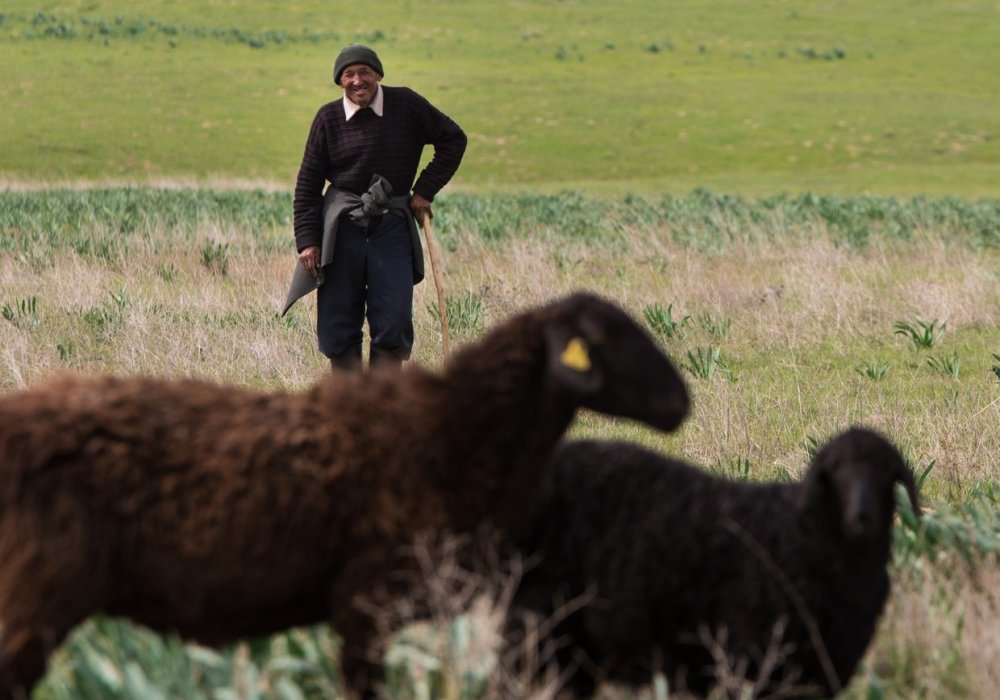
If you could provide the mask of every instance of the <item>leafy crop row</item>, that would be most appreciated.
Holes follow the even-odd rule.
[[[611,201],[572,192],[553,195],[485,195],[451,194],[440,197],[438,227],[445,241],[460,231],[495,241],[543,232],[566,237],[613,241],[616,233],[631,227],[665,232],[677,242],[701,250],[720,250],[733,243],[754,243],[806,236],[822,231],[837,243],[860,250],[877,240],[910,241],[927,229],[974,249],[1000,248],[1000,198],[967,201],[951,197],[937,199],[915,198],[818,196],[810,193],[751,199],[699,190],[686,195],[652,200],[631,195]],[[55,248],[81,248],[81,238],[112,234],[119,238],[165,230],[189,235],[206,224],[250,232],[256,245],[288,246],[292,206],[290,192],[136,188],[21,191],[0,192],[0,249],[25,250],[43,243]]]

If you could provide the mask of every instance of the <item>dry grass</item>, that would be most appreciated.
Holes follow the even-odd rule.
[[[997,383],[989,373],[990,351],[1000,350],[1000,253],[951,246],[927,233],[925,241],[852,252],[819,238],[806,243],[735,245],[721,253],[701,253],[636,230],[616,249],[584,241],[554,241],[543,235],[494,245],[462,234],[446,257],[446,283],[450,294],[470,293],[481,300],[487,327],[516,310],[582,286],[618,299],[638,316],[645,305],[670,303],[679,314],[708,314],[732,323],[725,339],[711,336],[690,322],[685,338],[665,341],[666,349],[680,362],[693,347],[716,345],[734,370],[735,380],[691,381],[696,410],[681,435],[666,442],[705,463],[737,455],[759,464],[780,464],[794,473],[802,463],[801,441],[808,435],[824,436],[850,422],[864,422],[890,432],[914,458],[937,458],[936,476],[951,481],[997,478],[1000,441]],[[1,303],[12,305],[34,296],[39,316],[36,327],[0,321],[0,386],[17,389],[59,369],[188,375],[267,386],[302,387],[326,370],[314,347],[312,298],[300,302],[284,320],[276,316],[291,271],[291,255],[240,248],[240,231],[207,230],[197,239],[231,245],[226,275],[204,264],[198,244],[173,243],[162,253],[155,235],[112,260],[60,251],[39,260],[6,255],[0,259]],[[959,352],[963,369],[957,379],[936,375],[917,352],[892,331],[894,321],[916,317],[948,323],[940,352]],[[439,328],[430,311],[437,303],[431,278],[414,289],[417,337],[414,360],[428,366],[441,363]],[[119,323],[98,332],[84,318],[121,292],[125,298]],[[875,383],[853,370],[860,364],[877,360],[890,365],[887,379]],[[605,423],[587,419],[582,429],[604,430]],[[471,338],[458,331],[456,345]],[[637,440],[658,441],[638,431]]]
[[[883,617],[879,635],[865,662],[886,680],[891,697],[910,697],[919,690],[927,697],[994,698],[1000,689],[1000,635],[997,624],[1000,614],[1000,567],[995,563],[976,569],[961,567],[951,570],[953,563],[941,562],[939,567],[927,570],[922,576],[904,577],[898,581]]]

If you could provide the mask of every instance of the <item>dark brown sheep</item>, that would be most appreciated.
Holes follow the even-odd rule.
[[[622,309],[593,295],[581,293],[515,316],[454,356],[439,375],[412,366],[401,373],[339,374],[302,393],[269,393],[190,380],[171,381],[149,378],[67,377],[0,398],[0,699],[31,688],[44,671],[47,655],[75,625],[96,612],[122,617],[213,646],[327,620],[343,638],[342,667],[351,692],[371,696],[381,674],[374,622],[355,603],[381,586],[392,597],[412,594],[402,550],[420,532],[470,533],[489,521],[516,537],[544,472],[542,466],[580,407],[637,419],[664,431],[678,427],[690,406],[682,379],[645,333]]]
[[[559,619],[541,648],[557,648],[547,664],[563,670],[567,696],[589,698],[602,680],[637,686],[649,683],[657,669],[676,687],[703,697],[727,680],[716,675],[725,668],[758,683],[754,697],[830,697],[845,687],[873,636],[890,589],[888,573],[896,483],[903,483],[916,510],[917,494],[912,473],[895,447],[878,433],[856,427],[830,440],[818,453],[800,483],[744,483],[718,478],[686,463],[628,443],[585,441],[566,443],[557,450],[549,467],[544,504],[519,543],[525,554],[540,558],[516,590],[506,626],[507,658],[517,669],[527,617],[555,620],[563,601],[588,601],[582,608]],[[786,649],[787,654],[766,654],[771,641]],[[784,627],[780,640],[771,636]]]

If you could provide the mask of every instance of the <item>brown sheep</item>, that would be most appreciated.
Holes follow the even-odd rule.
[[[67,377],[0,398],[0,699],[20,696],[44,673],[47,655],[79,623],[98,611],[213,646],[328,620],[343,639],[342,666],[349,691],[371,698],[381,677],[380,648],[373,620],[354,603],[380,585],[390,597],[412,594],[401,551],[420,532],[469,533],[488,521],[517,536],[544,474],[542,466],[580,407],[637,419],[664,431],[676,428],[687,414],[690,400],[677,371],[638,325],[620,308],[591,294],[580,293],[515,316],[453,356],[440,375],[412,366],[400,373],[339,374],[302,393],[265,392],[198,381],[147,378]]]

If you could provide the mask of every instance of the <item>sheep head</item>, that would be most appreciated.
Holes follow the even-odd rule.
[[[679,372],[644,330],[621,308],[595,295],[580,292],[553,304],[552,313],[543,329],[547,356],[547,378],[561,395],[566,396],[577,405],[603,413],[636,419],[660,430],[669,431],[678,427],[687,415],[690,407],[690,398]]]
[[[914,510],[918,511],[918,498],[913,474],[900,453],[891,443],[878,433],[863,428],[853,428],[830,440],[817,454],[804,480],[801,506],[811,509],[818,508],[833,524],[846,539],[859,542],[886,539],[891,529],[892,517],[895,510],[894,487],[897,482],[904,485]]]

